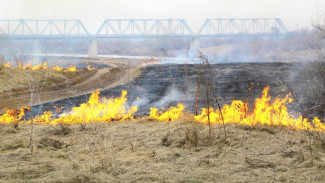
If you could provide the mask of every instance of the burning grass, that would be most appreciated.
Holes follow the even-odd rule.
[[[131,120],[133,119],[133,115],[137,110],[137,106],[125,107],[127,99],[126,96],[128,91],[122,90],[122,96],[114,99],[104,98],[99,98],[99,90],[98,90],[92,94],[88,102],[80,105],[79,107],[74,107],[70,113],[64,113],[58,118],[52,121],[50,119],[51,113],[40,116],[44,116],[49,120],[43,121],[46,123],[56,124],[57,123],[78,123],[103,122],[120,121]]]
[[[19,62],[17,67],[18,69],[27,70],[50,70],[59,71],[76,72],[78,70],[76,66],[71,65],[66,68],[64,68],[60,66],[56,65],[57,66],[49,67],[49,66],[47,62],[42,63],[44,64],[39,64],[33,65],[34,59],[32,59],[25,65],[23,65],[21,61]],[[5,68],[11,68],[11,62],[6,62],[8,63],[4,63],[2,67]],[[87,65],[87,70],[95,70],[95,68],[91,68],[90,65]]]
[[[232,101],[231,105],[224,105],[220,112],[218,108],[215,112],[213,108],[208,109],[203,107],[202,114],[193,117],[198,121],[204,123],[208,123],[208,115],[212,124],[220,124],[223,120],[225,124],[245,124],[251,126],[263,125],[270,126],[282,126],[297,130],[304,130],[321,131],[325,132],[325,124],[322,123],[319,118],[315,117],[312,122],[307,118],[303,118],[301,114],[296,117],[292,116],[288,111],[287,105],[293,101],[291,94],[287,94],[283,99],[279,96],[272,101],[269,93],[270,87],[265,87],[260,98],[255,99],[255,104],[252,110],[252,113],[248,113],[248,104],[240,100],[236,100]]]
[[[310,120],[301,116],[295,117],[288,112],[288,108],[285,106],[293,101],[289,94],[282,98],[279,96],[272,101],[269,93],[270,87],[266,86],[264,89],[260,98],[256,98],[254,106],[250,109],[248,108],[248,104],[239,100],[234,100],[231,105],[226,105],[215,111],[211,107],[210,109],[202,108],[201,114],[197,115],[189,114],[185,115],[185,106],[179,103],[177,107],[171,107],[166,111],[160,111],[156,108],[151,108],[149,118],[167,122],[176,121],[184,117],[194,119],[197,123],[214,125],[223,124],[236,124],[252,126],[257,126],[261,125],[270,126],[281,126],[296,130],[316,131],[325,132],[325,125],[320,119],[316,117],[312,120]],[[127,91],[122,91],[122,96],[114,99],[102,98],[98,97],[100,93],[98,89],[96,92],[92,93],[88,102],[77,107],[73,107],[71,111],[65,112],[59,116],[54,116],[51,111],[47,111],[43,115],[37,116],[33,119],[34,122],[51,124],[66,123],[64,124],[75,123],[106,122],[132,120],[134,119],[134,113],[137,112],[138,107],[136,106],[127,107]],[[0,118],[1,123],[9,124],[15,122],[21,122],[25,114],[25,108],[20,109],[22,110],[16,112],[12,110],[5,110],[5,112]],[[30,121],[24,121],[28,123]]]

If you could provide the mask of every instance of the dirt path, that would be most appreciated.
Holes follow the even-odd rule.
[[[56,91],[43,92],[39,94],[41,99],[34,105],[39,105],[45,103],[61,100],[66,98],[78,96],[92,93],[97,89],[103,90],[113,88],[119,85],[122,85],[127,83],[129,77],[129,82],[131,81],[140,74],[139,69],[130,69],[128,77],[127,70],[116,68],[104,68],[106,69],[101,69],[97,71],[95,75],[88,79],[72,87]]]
[[[95,81],[102,76],[102,75],[110,72],[110,68],[106,68],[102,69],[97,70],[97,72],[90,78],[89,79],[77,84],[75,87],[86,85],[90,82]]]

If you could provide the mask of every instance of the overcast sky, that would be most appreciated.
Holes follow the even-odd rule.
[[[294,30],[298,28],[311,28],[312,18],[316,19],[318,14],[325,11],[325,0],[0,0],[0,19],[81,19],[88,30],[92,32],[96,31],[104,19],[127,18],[131,18],[135,19],[140,18],[175,18],[185,19],[195,32],[197,31],[206,18],[262,18],[266,17],[271,18],[280,17],[289,30]]]

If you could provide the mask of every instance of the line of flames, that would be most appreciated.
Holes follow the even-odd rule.
[[[18,69],[29,70],[50,70],[61,71],[76,72],[78,70],[76,66],[71,65],[66,68],[65,68],[58,66],[52,67],[48,67],[48,63],[46,62],[45,62],[42,64],[34,65],[34,66],[32,65],[33,59],[27,63],[27,64],[23,66],[21,62],[18,63]],[[6,63],[4,63],[3,66],[5,68],[10,68],[12,67],[10,62]],[[90,65],[87,65],[87,70],[95,70],[95,68],[91,68]]]
[[[296,130],[308,130],[325,132],[325,124],[317,117],[310,121],[308,118],[304,118],[300,115],[296,118],[288,112],[287,105],[293,101],[290,94],[287,94],[283,99],[279,96],[272,101],[269,93],[270,87],[268,86],[264,88],[261,98],[256,98],[255,103],[250,113],[247,112],[248,104],[240,100],[233,100],[230,105],[225,105],[219,110],[203,108],[200,115],[187,114],[200,124],[207,124],[210,118],[210,125],[227,124],[240,124],[252,126],[262,125],[273,126],[281,126]],[[73,107],[70,112],[64,112],[56,118],[54,114],[50,111],[47,111],[42,115],[37,116],[33,118],[33,122],[38,123],[54,124],[63,123],[71,124],[72,123],[82,123],[105,122],[132,120],[139,107],[135,106],[127,107],[127,91],[123,90],[121,96],[113,99],[111,98],[99,98],[100,91],[98,90],[93,92],[88,102],[84,103],[77,107]],[[185,106],[182,104],[178,104],[177,107],[170,107],[168,110],[155,108],[150,108],[150,114],[147,118],[167,122],[180,120],[181,118],[185,116]],[[24,122],[29,123],[30,121],[23,120],[26,110],[30,110],[30,108],[23,108],[18,111],[14,110],[4,109],[4,114],[0,116],[0,123],[8,124],[16,122]]]
[[[149,66],[153,65],[158,64],[161,62],[158,60],[153,60],[155,61],[145,62],[141,63],[140,66],[141,67]]]

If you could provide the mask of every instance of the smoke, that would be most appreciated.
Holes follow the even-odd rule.
[[[140,98],[132,102],[131,106],[136,106],[140,107],[148,105],[150,101],[148,100],[150,99],[144,98]]]
[[[165,95],[159,99],[159,100],[152,104],[153,107],[167,107],[176,103],[179,103],[187,99],[188,97],[188,96],[178,90],[174,88],[172,87],[174,86],[169,86],[167,90],[166,91]]]
[[[200,42],[201,51],[205,53],[211,63],[234,62],[232,63],[241,62],[290,62],[305,61],[306,55],[310,54],[308,51],[310,48],[312,33],[311,31],[301,30],[302,31],[291,32],[284,36],[262,37],[240,37],[212,39],[201,39]]]

